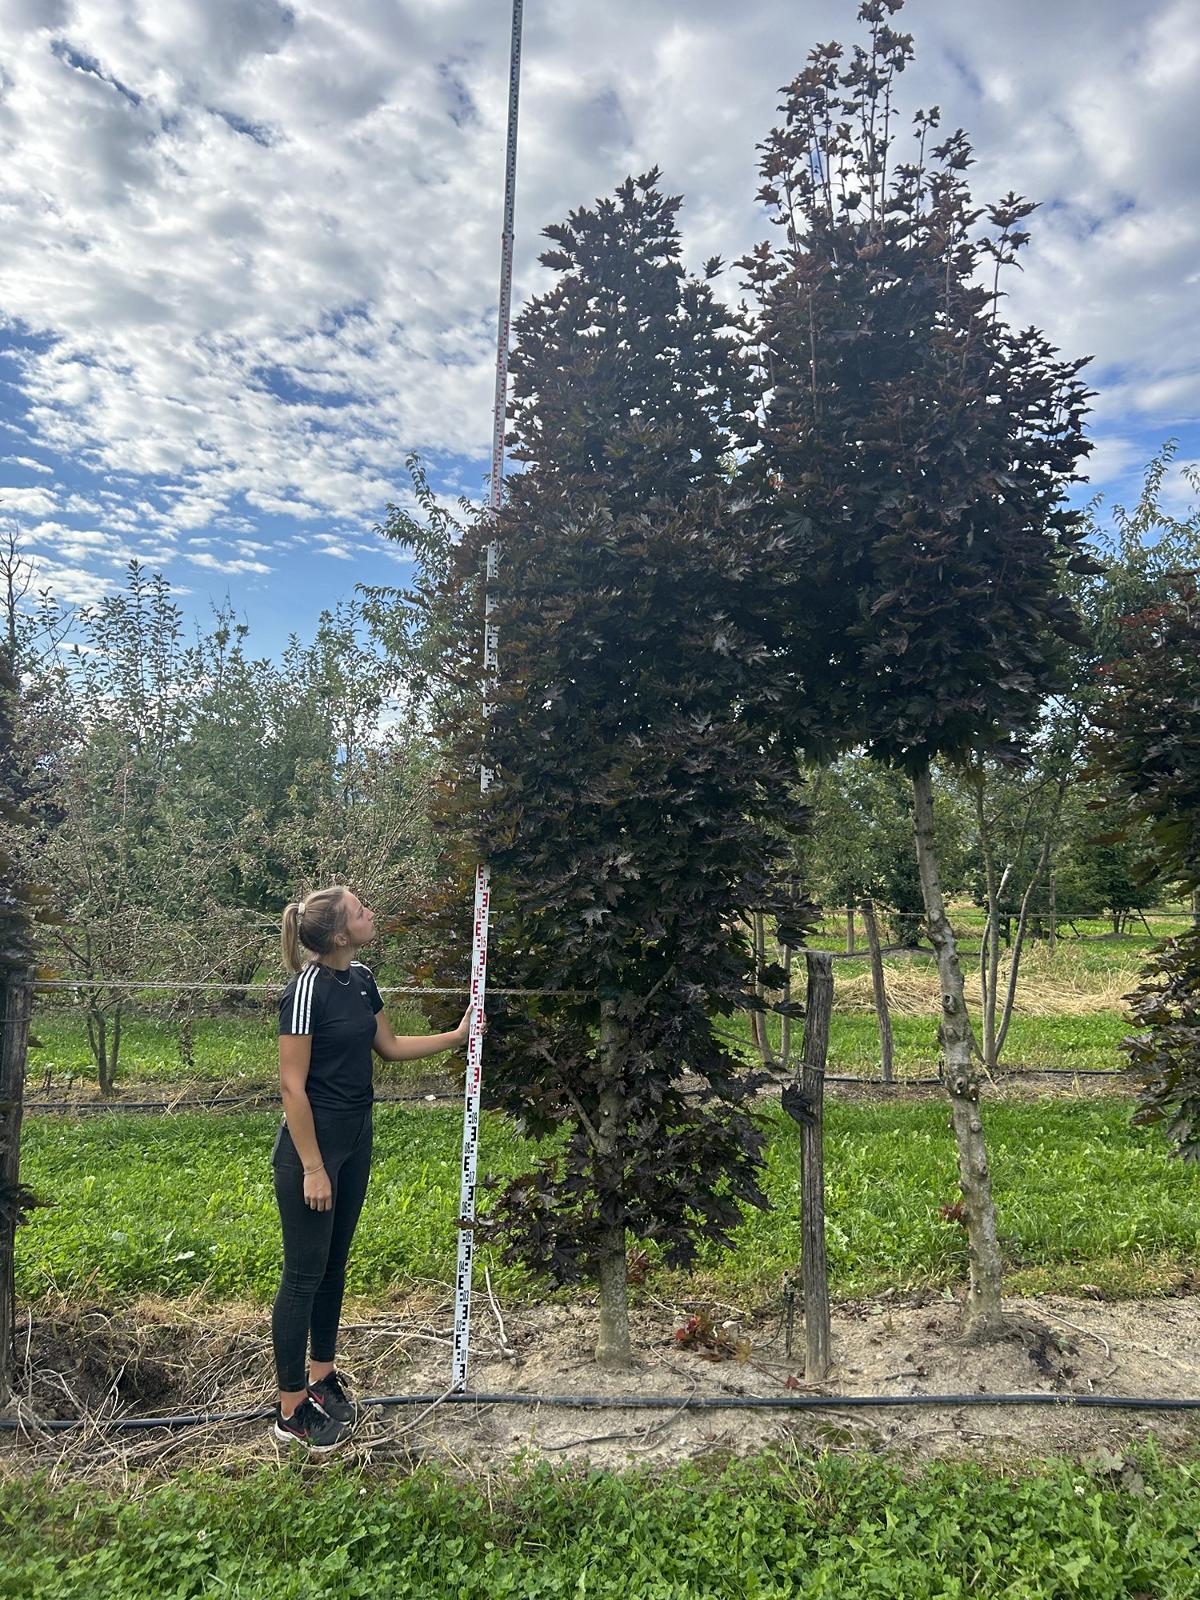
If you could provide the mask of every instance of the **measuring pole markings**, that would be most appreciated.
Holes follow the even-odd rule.
[[[482,1068],[491,873],[486,862],[478,863],[476,877],[470,1000],[471,1008],[465,1088],[451,1388],[464,1390],[468,1374]],[[513,0],[508,118],[490,492],[490,506],[493,516],[500,510],[501,500],[510,323],[518,111],[523,0]],[[493,619],[495,602],[491,587],[497,572],[498,547],[494,538],[486,548],[483,656],[485,691],[484,724],[492,712],[486,690],[498,671],[498,629]],[[487,792],[494,774],[485,766],[481,766],[481,793]]]

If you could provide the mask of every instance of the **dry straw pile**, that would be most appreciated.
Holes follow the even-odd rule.
[[[1126,972],[1067,972],[1037,953],[1023,957],[1018,979],[1014,1007],[1015,1014],[1042,1018],[1086,1015],[1125,1010],[1124,998],[1134,982]],[[940,986],[934,965],[910,961],[885,965],[885,983],[890,1009],[897,1016],[936,1015],[940,1008]],[[869,972],[835,983],[834,1009],[845,1012],[871,1012],[874,1007],[872,981]],[[977,1009],[982,1002],[978,964],[965,960],[964,967],[968,1003]],[[999,986],[1001,998],[1006,994],[1009,970],[1007,961],[1001,963]]]

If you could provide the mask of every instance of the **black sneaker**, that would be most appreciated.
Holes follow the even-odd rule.
[[[307,1384],[308,1395],[329,1417],[342,1424],[351,1424],[358,1420],[359,1409],[346,1392],[344,1377],[335,1370],[321,1379]]]
[[[310,1399],[306,1397],[289,1417],[283,1418],[280,1406],[276,1406],[273,1434],[277,1441],[302,1445],[315,1455],[328,1454],[344,1441],[348,1432],[343,1425],[328,1415]]]

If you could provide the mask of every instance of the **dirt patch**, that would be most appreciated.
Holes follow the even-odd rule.
[[[791,1440],[806,1449],[873,1449],[910,1463],[937,1456],[985,1456],[1009,1461],[1124,1447],[1152,1436],[1171,1453],[1200,1445],[1200,1413],[1123,1412],[1088,1408],[971,1406],[802,1412],[731,1409],[565,1409],[537,1403],[536,1395],[686,1397],[1027,1393],[1195,1398],[1200,1394],[1200,1298],[1110,1303],[1056,1297],[1010,1302],[1011,1335],[987,1348],[963,1343],[958,1335],[961,1307],[937,1295],[897,1296],[839,1307],[833,1323],[834,1372],[813,1391],[804,1384],[801,1325],[789,1360],[777,1314],[758,1316],[741,1307],[657,1304],[634,1313],[635,1364],[628,1374],[603,1373],[590,1358],[597,1316],[588,1304],[500,1308],[503,1325],[480,1293],[474,1311],[472,1391],[529,1393],[528,1405],[451,1404],[373,1409],[349,1449],[368,1463],[435,1457],[464,1470],[481,1472],[529,1455],[607,1467],[742,1455]],[[265,1421],[224,1424],[179,1433],[117,1434],[103,1427],[111,1416],[249,1410],[273,1399],[268,1319],[260,1309],[144,1302],[124,1308],[46,1302],[18,1327],[20,1413],[28,1429],[0,1443],[2,1470],[21,1473],[37,1465],[71,1473],[219,1460],[233,1470],[274,1454]],[[361,1396],[442,1394],[449,1384],[450,1306],[434,1292],[349,1313],[339,1358]],[[34,1418],[84,1414],[96,1424],[82,1433],[41,1434]],[[681,1347],[675,1333],[699,1312],[705,1320],[694,1348]]]
[[[100,1095],[94,1084],[81,1083],[48,1099],[31,1093],[24,1104],[27,1115],[177,1114],[203,1110],[210,1113],[278,1110],[278,1086],[254,1083],[217,1089],[211,1084],[177,1082],[124,1085],[108,1098]],[[1064,1069],[1049,1071],[1006,1059],[995,1079],[984,1087],[989,1099],[1037,1099],[1131,1097],[1137,1092],[1137,1080],[1127,1073],[1074,1072]],[[874,1101],[945,1098],[945,1091],[938,1079],[938,1062],[934,1058],[899,1071],[891,1086],[849,1070],[844,1075],[837,1060],[829,1062],[825,1090],[829,1099]],[[461,1104],[462,1084],[441,1075],[426,1075],[380,1083],[375,1104],[403,1103],[418,1109]],[[778,1082],[763,1084],[754,1095],[761,1105],[778,1099],[783,1077]],[[684,1075],[680,1085],[687,1091],[700,1091],[701,1080]]]

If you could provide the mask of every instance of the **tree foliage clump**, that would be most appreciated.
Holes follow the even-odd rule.
[[[292,637],[278,663],[251,656],[247,628],[223,606],[190,642],[168,580],[131,562],[123,588],[76,613],[43,596],[36,607],[25,605],[32,571],[12,541],[0,554],[7,639],[20,681],[22,715],[0,754],[7,787],[20,789],[26,825],[17,827],[0,812],[0,839],[17,875],[41,880],[48,916],[42,944],[60,973],[85,982],[83,1012],[100,1087],[111,1090],[119,1067],[123,1023],[139,983],[178,978],[247,983],[277,943],[278,907],[301,889],[333,880],[350,881],[386,905],[417,892],[430,872],[425,800],[427,756],[421,741],[379,724],[392,692],[396,668],[363,642],[358,607],[341,605],[322,615],[310,642]],[[185,1063],[197,999],[184,989],[151,999],[143,989],[136,1003],[178,1023]]]
[[[1080,546],[1085,528],[1062,497],[1084,451],[1082,361],[1062,361],[1037,329],[1015,330],[1000,317],[999,274],[1030,238],[1023,225],[1035,206],[1013,193],[986,209],[973,204],[965,175],[974,158],[962,129],[926,150],[940,124],[939,108],[916,113],[916,148],[906,162],[893,147],[891,102],[894,80],[912,58],[912,40],[882,23],[897,1],[870,0],[858,13],[871,29],[869,47],[856,46],[846,66],[840,45],[821,46],[786,92],[785,121],[763,144],[761,195],[783,233],[742,262],[762,309],[760,358],[769,389],[761,430],[761,467],[775,485],[777,513],[796,534],[802,595],[793,647],[804,701],[796,709],[813,746],[863,743],[873,754],[906,767],[1022,734],[1036,720],[1062,641],[1079,639],[1078,615],[1063,592],[1062,567],[1095,568]],[[988,260],[996,267],[991,284],[981,281]]]
[[[1191,894],[1200,888],[1200,594],[1195,573],[1178,575],[1173,596],[1125,620],[1125,649],[1101,671],[1106,691],[1097,712],[1096,756],[1118,783],[1130,824],[1140,825],[1151,846],[1140,875],[1147,878],[1158,873]],[[1134,1022],[1146,1030],[1125,1041],[1131,1067],[1141,1078],[1139,1121],[1163,1121],[1172,1140],[1185,1158],[1200,1161],[1200,928],[1159,945],[1131,1002]]]
[[[744,1110],[738,1058],[722,1045],[713,1019],[753,1001],[753,960],[738,914],[774,906],[778,873],[768,819],[793,805],[790,765],[771,734],[776,705],[769,617],[787,543],[746,516],[735,502],[725,464],[749,400],[737,326],[707,285],[684,272],[675,220],[680,200],[663,194],[653,170],[547,231],[555,283],[516,320],[512,446],[527,470],[512,477],[499,521],[466,528],[450,584],[459,593],[473,585],[493,533],[501,551],[491,619],[500,634],[500,674],[486,684],[469,639],[455,670],[491,701],[481,751],[493,782],[481,798],[475,786],[479,731],[460,732],[443,822],[490,860],[497,899],[492,980],[553,990],[520,1017],[494,1018],[489,1039],[488,1091],[535,1133],[564,1132],[553,1153],[500,1197],[506,1248],[559,1281],[599,1280],[603,1307],[624,1294],[626,1234],[657,1243],[672,1264],[693,1259],[701,1239],[725,1239],[745,1203],[760,1205],[761,1133]],[[620,1306],[600,1336],[619,1340]]]
[[[825,906],[851,905],[864,896],[872,898],[889,921],[891,937],[902,945],[917,945],[923,927],[924,908],[913,844],[911,793],[903,774],[860,753],[852,752],[816,769],[808,794],[813,824],[803,860],[813,891]],[[944,790],[937,795],[937,830],[945,886],[950,894],[961,888],[967,872],[965,857],[966,816],[958,795]]]
[[[10,978],[26,974],[34,964],[32,922],[32,893],[30,885],[4,835],[25,824],[21,805],[23,787],[15,758],[15,717],[18,693],[18,683],[8,648],[0,642],[0,822],[3,826],[0,836],[0,996]]]

